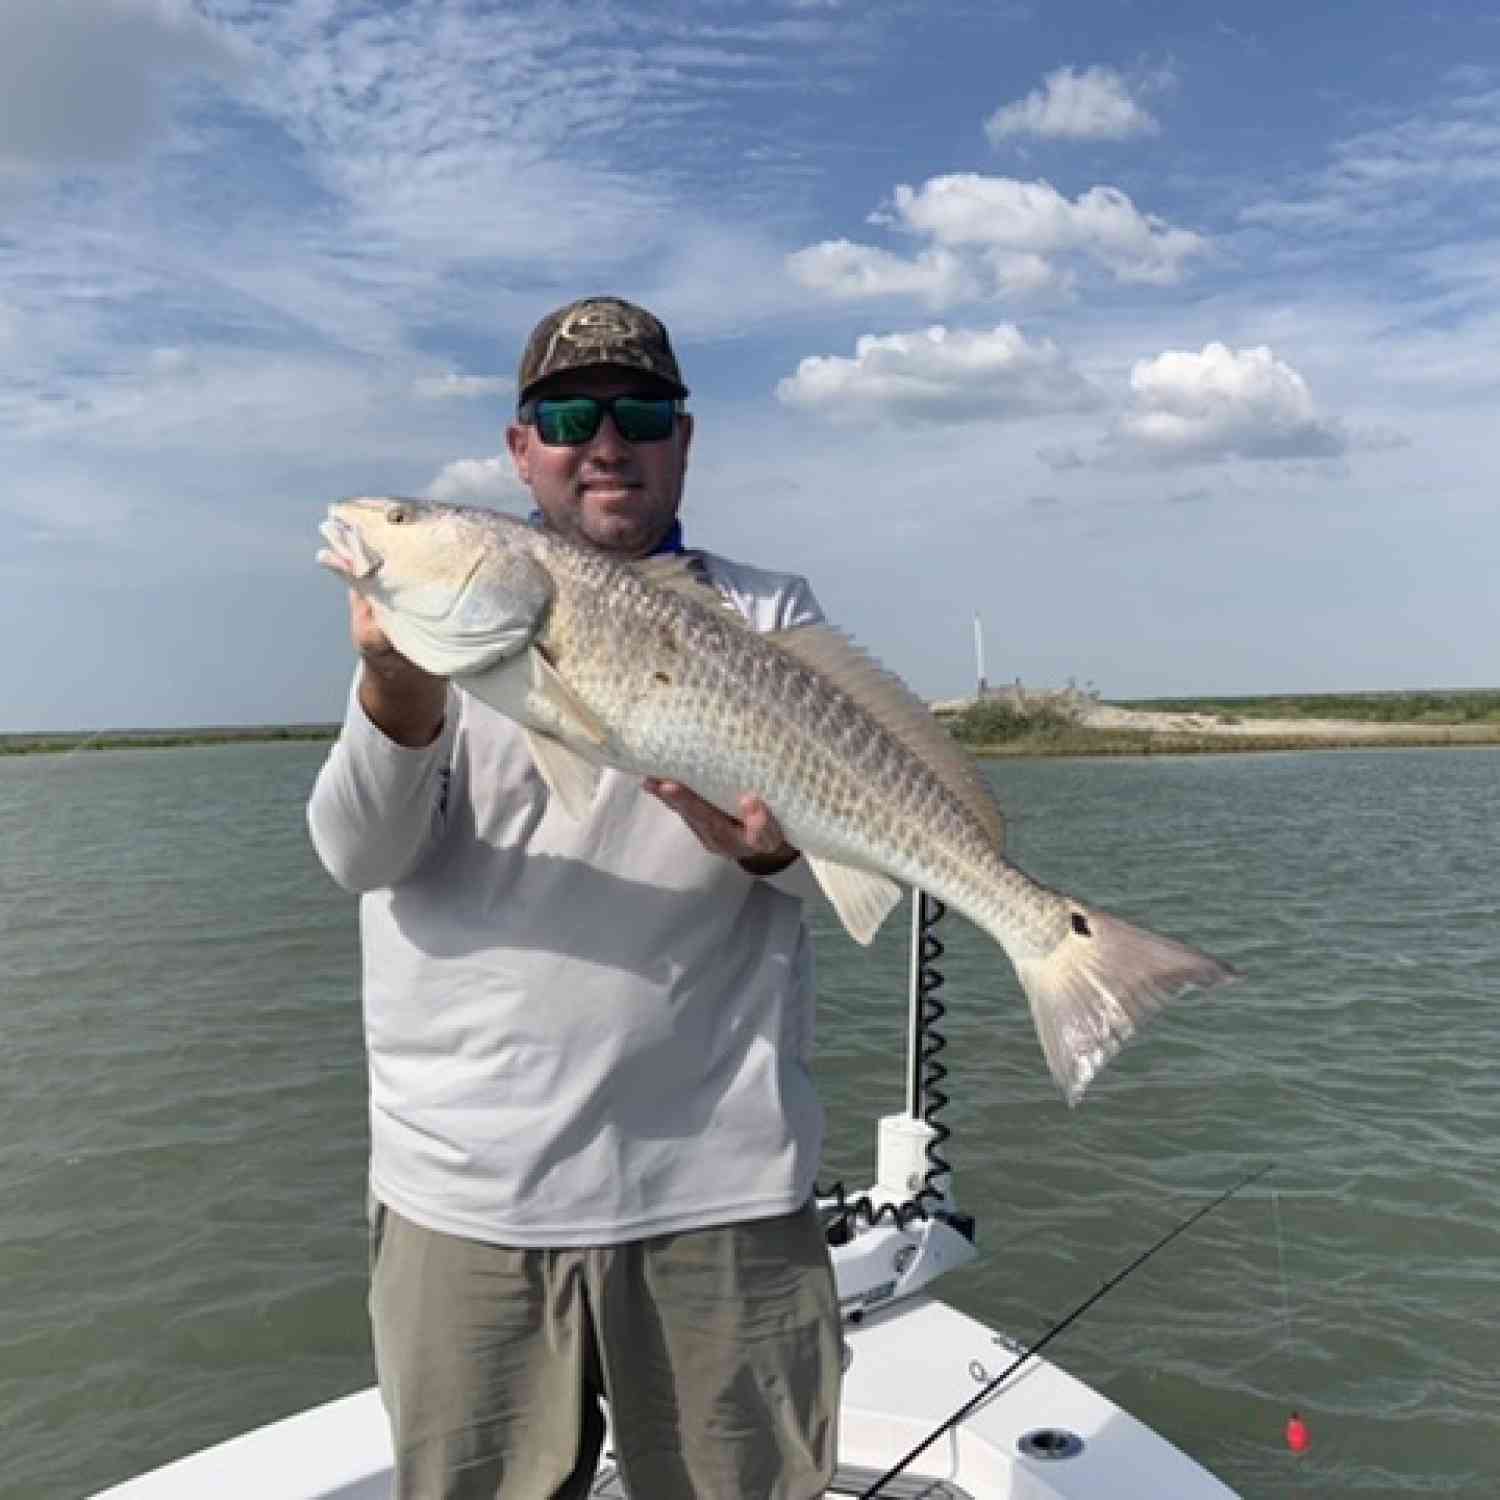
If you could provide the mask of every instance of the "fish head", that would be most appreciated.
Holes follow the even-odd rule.
[[[531,528],[517,519],[481,509],[399,497],[357,497],[332,504],[320,529],[326,545],[317,558],[369,601],[394,645],[419,665],[446,674],[477,670],[517,650],[536,635],[554,592],[551,579],[534,555]]]

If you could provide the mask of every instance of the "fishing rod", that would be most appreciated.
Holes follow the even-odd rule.
[[[1091,1295],[1032,1345],[1024,1350],[1001,1372],[922,1440],[859,1496],[857,1500],[876,1500],[885,1485],[903,1473],[915,1459],[946,1433],[960,1423],[1026,1362],[1037,1354],[1115,1287],[1172,1241],[1236,1194],[1271,1171],[1275,1165],[1274,1160],[1250,1173],[1176,1225],[1147,1249],[1105,1282]]]

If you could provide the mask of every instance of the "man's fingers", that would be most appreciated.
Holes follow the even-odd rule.
[[[741,826],[747,843],[753,852],[767,854],[776,852],[786,845],[784,833],[766,803],[758,797],[746,794],[741,796],[739,804]]]
[[[763,800],[749,793],[741,797],[738,806],[741,818],[735,819],[679,783],[656,778],[645,778],[643,787],[679,815],[709,852],[736,859],[779,853],[787,848],[784,833]]]
[[[385,655],[393,650],[391,643],[377,622],[373,608],[365,597],[356,591],[350,590],[350,609],[351,637],[356,650],[364,657]]]
[[[645,788],[680,816],[699,840],[710,852],[734,857],[744,838],[744,831],[736,821],[679,783],[649,777],[643,784]]]

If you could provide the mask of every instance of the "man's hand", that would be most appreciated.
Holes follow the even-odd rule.
[[[739,799],[740,818],[733,818],[679,783],[647,777],[642,786],[680,816],[708,852],[736,860],[749,873],[759,876],[774,874],[794,863],[800,852],[786,842],[784,834],[764,800],[747,794]]]
[[[423,671],[398,652],[378,624],[370,603],[356,591],[350,590],[351,639],[363,662],[358,699],[371,721],[396,744],[414,748],[431,744],[441,731],[446,703],[446,680]]]

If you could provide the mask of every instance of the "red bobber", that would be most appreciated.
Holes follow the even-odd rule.
[[[1293,1410],[1285,1426],[1285,1438],[1288,1448],[1294,1453],[1304,1453],[1310,1445],[1310,1435],[1306,1424],[1298,1412]]]

